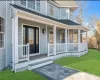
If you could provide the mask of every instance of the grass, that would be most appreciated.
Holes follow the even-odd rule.
[[[1,72],[0,73],[0,80],[47,80],[47,79],[43,77],[38,74],[35,73],[31,71],[26,70],[28,71],[26,71],[14,73],[7,69],[8,70],[5,70]]]
[[[85,55],[80,57],[65,57],[55,61],[53,62],[59,64],[63,66],[69,67],[82,71],[87,72],[91,74],[93,74],[99,76],[100,76],[100,52],[96,50],[92,49],[90,49],[88,53],[88,54]]]

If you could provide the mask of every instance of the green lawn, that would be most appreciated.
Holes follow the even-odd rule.
[[[100,52],[96,50],[89,50],[88,54],[85,55],[80,57],[65,57],[58,60],[54,61],[54,63],[57,63],[63,66],[69,67],[82,71],[90,73],[95,75],[100,76]]]
[[[29,70],[25,71],[16,73],[14,73],[9,70],[5,70],[1,72],[0,73],[0,80],[47,80],[47,79],[43,77],[38,74],[31,72],[33,71],[27,71]]]

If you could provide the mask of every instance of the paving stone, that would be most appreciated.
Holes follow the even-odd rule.
[[[57,64],[49,64],[49,65],[38,68],[34,70],[31,71],[34,71],[46,77],[50,80],[62,80],[67,77],[74,74],[79,72],[79,71],[68,68],[62,66]]]

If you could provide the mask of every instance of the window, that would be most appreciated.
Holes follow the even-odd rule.
[[[69,42],[72,43],[78,43],[78,30],[76,30],[70,29],[69,32]]]
[[[3,48],[4,46],[4,19],[0,17],[0,48]]]
[[[29,0],[28,3],[28,7],[32,9],[35,9],[35,0]]]
[[[39,11],[40,11],[40,0],[36,0],[36,6],[37,4],[36,10]]]
[[[26,6],[26,0],[21,0],[21,5]]]
[[[65,32],[64,31],[60,31],[60,43],[65,43]]]
[[[60,13],[61,19],[67,19],[66,16],[66,8],[60,8],[61,15]]]
[[[50,16],[54,16],[54,9],[53,5],[50,5]]]
[[[21,5],[26,6],[28,8],[32,9],[33,10],[40,11],[40,0],[21,0]]]
[[[52,30],[49,30],[49,43],[52,44],[54,43],[53,32]]]

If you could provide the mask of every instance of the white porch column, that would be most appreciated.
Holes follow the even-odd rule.
[[[53,29],[54,37],[54,55],[56,55],[56,27],[55,25]]]
[[[70,9],[68,7],[68,19],[70,19]]]
[[[66,49],[66,53],[67,51],[67,27],[65,30],[65,37]]]
[[[86,39],[87,49],[88,51],[88,34],[86,30]]]
[[[78,52],[80,52],[80,29],[78,29]]]
[[[12,25],[13,29],[13,37],[12,35],[13,41],[13,50],[14,58],[14,62],[15,64],[18,63],[18,16],[16,14],[13,18],[13,27]]]

